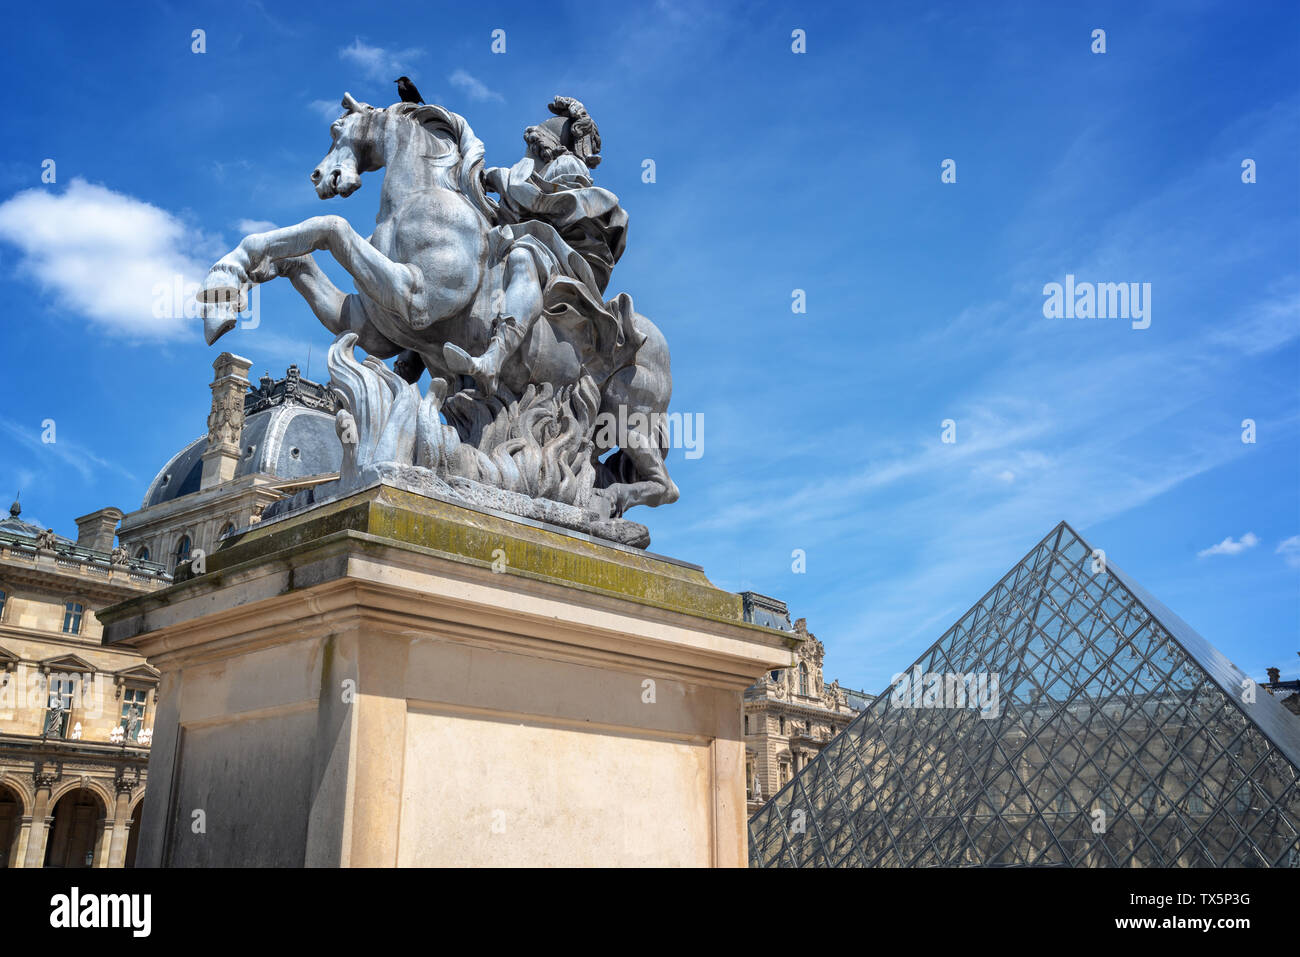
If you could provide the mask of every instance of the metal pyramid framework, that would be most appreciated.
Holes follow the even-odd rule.
[[[1300,866],[1300,720],[1062,522],[750,820],[750,866],[966,866],[1199,867]]]

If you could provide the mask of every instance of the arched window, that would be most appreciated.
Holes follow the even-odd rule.
[[[62,631],[69,634],[80,634],[82,625],[84,608],[81,603],[74,601],[66,601],[65,606],[65,614],[63,622]]]
[[[182,563],[189,560],[191,552],[191,538],[187,535],[183,535],[177,545],[175,555],[175,564],[178,566]]]
[[[137,551],[136,558],[140,560],[146,561],[150,560],[150,552],[147,546],[141,546]]]
[[[109,839],[100,823],[106,819],[106,809],[95,793],[84,787],[68,792],[49,812],[52,818],[43,866],[50,868],[90,868],[103,858],[102,852]]]
[[[809,695],[809,680],[808,670],[806,664],[801,662],[799,666],[799,693],[805,696]]]
[[[785,734],[785,724],[784,717],[779,717],[779,734]]]
[[[218,537],[220,539],[234,532],[236,527],[233,522],[227,522],[225,526],[222,529]]]

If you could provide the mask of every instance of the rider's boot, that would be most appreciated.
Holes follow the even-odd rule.
[[[526,333],[513,316],[497,316],[493,323],[493,330],[489,344],[479,358],[471,357],[460,348],[449,343],[444,346],[444,355],[450,367],[455,371],[472,376],[481,393],[486,397],[495,396],[500,375],[506,361],[521,345]]]

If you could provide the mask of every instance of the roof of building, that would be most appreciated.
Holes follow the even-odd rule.
[[[158,563],[128,556],[124,548],[105,550],[85,546],[57,533],[43,539],[48,530],[42,523],[25,521],[21,517],[21,506],[16,500],[10,507],[9,518],[0,522],[0,554],[25,557],[28,561],[43,551],[54,556],[60,567],[73,570],[89,568],[101,573],[114,567],[125,567],[135,576],[149,576],[170,581],[165,567]]]
[[[845,698],[846,703],[853,711],[862,711],[866,709],[874,699],[875,696],[862,691],[844,688],[841,688]]]
[[[35,539],[42,533],[46,531],[47,527],[38,521],[28,521],[21,518],[21,506],[19,501],[15,500],[9,508],[9,518],[0,521],[0,535],[6,534]],[[71,540],[56,533],[57,540],[71,544]]]
[[[291,365],[283,378],[274,381],[268,373],[245,396],[244,410],[246,417],[241,436],[242,453],[235,475],[270,474],[283,479],[295,479],[339,471],[343,451],[335,431],[336,398],[327,386],[301,377],[296,365]],[[193,440],[168,460],[149,485],[141,507],[152,507],[198,491],[202,475],[202,456],[207,447],[207,435]]]

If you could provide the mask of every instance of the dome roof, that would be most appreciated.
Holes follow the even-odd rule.
[[[234,477],[263,473],[289,480],[338,471],[342,461],[342,448],[335,430],[336,399],[326,386],[300,377],[296,366],[291,366],[285,378],[276,380],[265,374],[258,388],[250,389],[245,398],[245,421],[241,436],[241,456]],[[190,442],[164,465],[149,486],[141,507],[155,506],[199,490],[202,473],[202,455],[208,446],[205,435]]]
[[[8,534],[35,539],[39,535],[48,528],[38,521],[24,521],[21,517],[21,507],[19,501],[14,501],[9,509],[9,518],[0,521],[0,534]],[[63,536],[55,534],[58,540],[71,544],[71,540]]]

